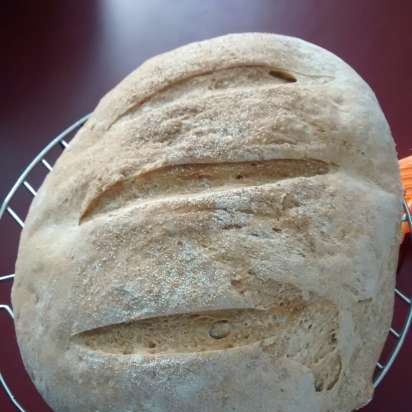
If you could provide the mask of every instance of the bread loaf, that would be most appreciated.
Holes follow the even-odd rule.
[[[372,397],[372,376],[391,323],[395,269],[398,255],[401,188],[395,147],[387,122],[371,89],[346,63],[324,49],[295,38],[258,33],[229,35],[188,45],[148,60],[104,97],[47,177],[32,205],[21,238],[12,293],[17,336],[25,366],[41,394],[56,412],[347,412],[366,404]]]

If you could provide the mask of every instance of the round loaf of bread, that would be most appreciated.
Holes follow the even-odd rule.
[[[401,187],[396,153],[390,130],[373,92],[354,70],[330,52],[301,40],[283,36],[256,33],[229,35],[189,45],[148,60],[103,98],[92,115],[56,163],[33,202],[21,238],[12,297],[16,318],[16,332],[24,363],[36,387],[56,412],[348,412],[366,404],[373,395],[372,376],[392,320],[394,277],[400,237]]]

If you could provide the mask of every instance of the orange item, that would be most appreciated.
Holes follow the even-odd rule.
[[[399,161],[400,169],[401,180],[403,185],[404,191],[404,196],[405,200],[409,207],[412,211],[412,156],[407,156],[409,157],[404,158]],[[404,234],[410,233],[410,228],[408,222],[402,222],[402,230]]]

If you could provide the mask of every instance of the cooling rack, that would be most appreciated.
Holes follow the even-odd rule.
[[[27,191],[33,198],[37,194],[36,190],[30,182],[31,173],[37,165],[41,165],[45,168],[47,173],[51,171],[53,167],[52,162],[46,158],[51,150],[57,147],[64,151],[70,143],[70,140],[78,129],[86,122],[90,115],[86,115],[66,129],[51,141],[31,162],[21,174],[4,200],[0,209],[0,221],[7,212],[16,224],[15,229],[19,231],[24,227],[24,221],[14,209],[11,205],[13,199],[18,191],[22,190]],[[394,338],[394,342],[390,347],[388,352],[377,364],[374,379],[374,386],[377,387],[382,381],[394,363],[405,341],[412,322],[412,298],[408,294],[403,292],[398,287],[394,290],[395,298],[399,304],[406,306],[406,312],[402,319],[394,319],[393,324],[402,325],[402,327],[397,329],[393,326],[390,330],[390,334]],[[12,390],[7,383],[6,379],[1,372],[1,365],[0,367],[0,387],[5,393],[17,410],[21,412],[30,412],[30,409],[25,409],[15,397]],[[403,201],[404,214],[402,220],[408,223],[412,232],[412,213],[405,201]],[[0,302],[0,312],[14,320],[12,307],[7,304]],[[5,282],[13,282],[14,274],[6,274],[0,277],[0,283]]]

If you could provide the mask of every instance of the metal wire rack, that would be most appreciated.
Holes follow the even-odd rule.
[[[53,166],[49,162],[46,157],[49,152],[56,147],[60,147],[62,151],[66,149],[69,144],[69,140],[80,127],[86,122],[90,115],[86,115],[66,129],[51,141],[31,162],[26,168],[17,180],[3,202],[0,209],[0,221],[6,213],[10,215],[17,225],[16,230],[21,230],[24,226],[24,221],[10,205],[13,198],[19,190],[27,190],[33,197],[37,194],[36,190],[30,182],[31,171],[40,164],[46,169],[47,173],[51,171]],[[412,322],[412,297],[409,297],[396,287],[395,292],[395,298],[408,308],[405,318],[401,320],[402,326],[401,330],[390,329],[390,333],[395,339],[395,343],[391,349],[390,354],[386,356],[387,360],[378,362],[374,379],[374,386],[377,387],[382,381],[395,361],[405,341]],[[8,385],[0,369],[0,384],[2,389],[18,411],[23,412],[29,412],[19,402],[14,396],[12,390]],[[402,220],[408,223],[412,232],[412,212],[408,207],[407,203],[403,201],[404,213]],[[0,311],[10,317],[14,321],[14,315],[11,306],[0,303]],[[14,278],[14,274],[7,274],[0,277],[0,282],[12,282]]]

